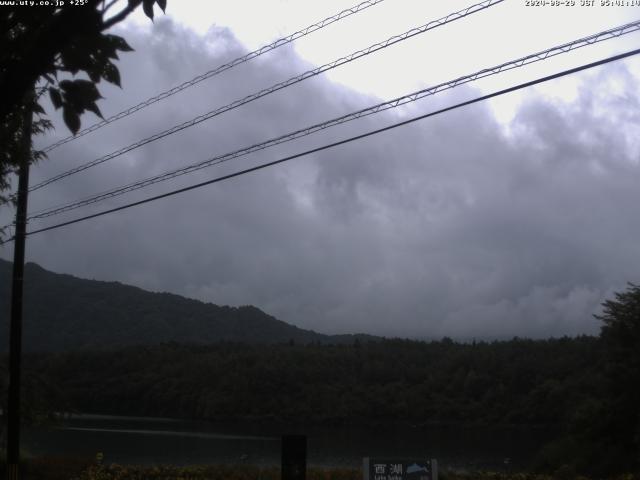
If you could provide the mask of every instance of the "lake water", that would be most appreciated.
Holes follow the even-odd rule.
[[[105,463],[136,464],[228,464],[247,463],[257,465],[280,465],[280,437],[284,434],[304,434],[308,436],[308,464],[314,466],[361,467],[363,457],[397,457],[438,458],[440,468],[509,470],[522,468],[532,461],[536,452],[551,435],[548,431],[520,428],[489,429],[485,428],[447,428],[443,427],[422,429],[407,427],[400,428],[290,427],[260,424],[225,424],[167,419],[81,415],[67,420],[61,425],[49,428],[27,429],[23,434],[23,448],[32,455],[62,455],[94,457],[97,452],[103,452]]]

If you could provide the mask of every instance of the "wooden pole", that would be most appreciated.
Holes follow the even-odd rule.
[[[7,480],[17,480],[19,476],[20,446],[20,396],[23,300],[23,284],[26,234],[26,224],[29,176],[29,165],[31,154],[32,111],[31,104],[34,96],[30,96],[24,108],[21,156],[19,168],[13,266],[11,308],[9,359],[9,380],[7,426]]]

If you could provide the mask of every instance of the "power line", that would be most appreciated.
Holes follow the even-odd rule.
[[[536,62],[592,44],[640,30],[640,20],[610,29],[504,63],[424,89],[320,123],[234,151],[213,157],[201,162],[167,172],[70,203],[37,212],[29,216],[29,220],[40,219],[70,211],[88,205],[111,198],[189,173],[218,164],[277,145],[303,137],[322,130],[360,118],[403,105],[463,84]]]
[[[117,121],[188,88],[234,67],[294,41],[340,20],[383,2],[385,0],[368,0],[355,6],[345,9],[340,12],[273,42],[225,64],[221,65],[194,78],[124,110],[114,115],[92,125],[80,131],[75,135],[68,136],[44,148],[43,152],[48,152],[60,146],[101,128],[106,125]]]
[[[484,1],[448,15],[437,20],[433,20],[422,26],[413,28],[401,34],[393,36],[385,40],[316,68],[308,71],[255,93],[187,121],[94,160],[74,168],[43,181],[31,187],[29,191],[34,191],[52,183],[122,155],[130,151],[167,136],[193,126],[275,92],[337,67],[438,27],[481,11],[505,0],[484,0]]]
[[[125,205],[50,226],[28,232],[27,235],[32,235],[56,229],[147,203],[151,202],[216,183],[289,161],[304,156],[358,140],[412,123],[427,118],[502,95],[588,69],[639,54],[640,48],[631,51],[577,67],[554,74],[523,83],[441,109],[362,134],[286,157],[213,179]],[[1,243],[7,243],[13,240],[12,238]]]

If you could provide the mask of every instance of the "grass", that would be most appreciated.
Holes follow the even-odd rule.
[[[209,465],[180,467],[169,465],[154,466],[116,465],[97,465],[93,459],[70,457],[56,457],[50,456],[26,460],[23,465],[21,478],[27,480],[280,480],[280,469],[275,467],[262,467],[247,465]],[[589,480],[583,477],[565,475],[559,472],[554,475],[544,475],[529,473],[465,472],[444,472],[439,475],[439,480]],[[336,468],[308,468],[306,476],[307,480],[362,480],[362,469]],[[611,478],[608,480],[640,480],[640,475],[629,474]]]

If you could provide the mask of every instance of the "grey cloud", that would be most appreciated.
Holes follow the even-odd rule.
[[[386,335],[469,338],[473,337],[546,336],[598,332],[592,315],[602,300],[639,276],[640,225],[635,220],[639,199],[638,146],[630,132],[637,119],[638,96],[628,70],[622,64],[587,79],[574,105],[555,104],[532,94],[515,119],[510,137],[504,134],[485,105],[473,106],[286,164],[149,205],[31,238],[28,249],[30,259],[54,270],[92,278],[116,280],[155,290],[166,290],[221,304],[253,304],[286,321],[323,332],[367,332]],[[318,77],[144,148],[33,195],[34,208],[71,199],[218,154],[372,104],[374,100]],[[40,179],[310,68],[289,48],[243,66],[58,150],[33,173]],[[138,51],[123,58],[123,91],[105,88],[107,115],[151,93],[196,75],[241,53],[241,48],[228,30],[212,29],[204,40],[163,19],[156,22],[151,36],[135,30],[124,33]],[[469,87],[393,112],[389,112],[183,178],[130,196],[134,200],[325,143],[477,95]],[[619,95],[609,95],[597,86],[612,80],[622,85]],[[67,134],[58,121],[57,136]]]

